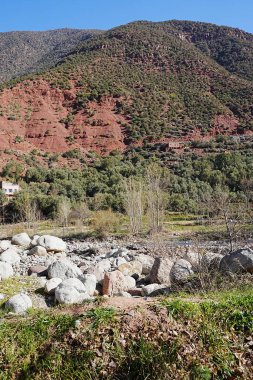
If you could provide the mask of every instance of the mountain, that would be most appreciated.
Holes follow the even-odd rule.
[[[4,85],[0,97],[0,149],[9,149],[27,152],[35,148],[46,152],[64,152],[75,149],[85,152],[95,151],[100,154],[107,154],[114,150],[124,151],[133,147],[159,143],[168,144],[172,143],[186,145],[192,141],[209,141],[220,135],[251,135],[253,128],[253,36],[237,29],[187,21],[172,21],[157,23],[139,21],[115,28],[103,33],[97,33],[81,43],[79,37],[76,46],[65,36],[65,58],[61,57],[61,62],[39,74],[30,76]],[[48,55],[47,64],[54,65],[52,50]],[[20,51],[17,45],[13,51]],[[36,61],[42,63],[42,57]]]
[[[94,35],[101,32],[97,30],[58,29],[60,30],[56,30],[39,32],[21,31],[0,33],[0,83],[26,74],[39,71],[57,64],[61,59],[67,55],[80,43]]]

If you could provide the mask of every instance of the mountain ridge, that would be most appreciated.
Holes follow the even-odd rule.
[[[35,75],[5,85],[0,96],[0,149],[10,149],[28,151],[34,148],[50,152],[64,152],[78,148],[85,153],[93,151],[99,154],[109,154],[112,150],[126,151],[131,148],[148,144],[176,142],[205,141],[210,140],[221,134],[228,135],[253,134],[253,68],[251,60],[253,56],[253,35],[236,29],[201,23],[173,21],[154,23],[145,21],[130,23],[102,33],[96,33],[74,47],[53,67]],[[231,51],[237,52],[231,56]],[[221,61],[222,53],[225,58]]]

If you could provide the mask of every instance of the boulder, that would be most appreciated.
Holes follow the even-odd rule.
[[[140,275],[141,275],[142,271],[142,265],[140,261],[135,260],[133,261],[122,264],[118,267],[118,270],[124,274],[126,276],[131,276],[135,274]]]
[[[201,270],[213,270],[218,269],[222,258],[224,256],[218,253],[208,252],[202,256],[201,263]]]
[[[21,234],[14,235],[12,238],[12,244],[27,248],[28,247],[30,246],[31,240],[27,233],[19,233]]]
[[[22,314],[26,312],[28,309],[32,307],[32,302],[31,298],[27,295],[22,293],[18,294],[17,294],[12,297],[6,302],[5,307],[6,309],[18,314]]]
[[[96,288],[97,280],[95,275],[90,274],[86,274],[82,276],[81,280],[85,287],[87,292],[90,296],[93,296],[95,292]]]
[[[170,280],[170,274],[173,263],[170,259],[166,258],[155,258],[155,260],[152,268],[150,274],[149,274],[147,279],[150,284],[154,283],[170,285],[171,281]]]
[[[47,267],[40,265],[34,265],[29,268],[28,273],[29,276],[33,275],[42,276],[47,276]]]
[[[0,254],[0,261],[6,262],[7,263],[11,265],[17,264],[20,263],[20,257],[18,253],[17,253],[15,249],[11,248],[7,249],[7,250]]]
[[[182,283],[188,280],[193,274],[194,273],[192,267],[191,263],[184,259],[180,259],[176,261],[171,269],[171,282],[174,283]]]
[[[11,265],[5,262],[0,262],[0,280],[4,280],[8,278],[13,276],[13,273],[14,275],[13,269]]]
[[[63,280],[71,278],[78,278],[78,277],[83,275],[82,271],[74,264],[67,260],[58,260],[60,261],[56,261],[49,265],[48,270],[48,275],[49,279],[57,277],[57,278],[61,278]]]
[[[34,235],[31,241],[30,245],[33,246],[37,246],[38,244],[38,240],[40,237],[40,235]]]
[[[202,256],[199,252],[190,250],[189,249],[185,255],[184,255],[183,259],[189,262],[192,266],[192,267],[196,269],[200,267]]]
[[[97,282],[102,283],[103,281],[105,272],[111,270],[111,264],[109,259],[105,259],[103,260],[102,260],[95,265],[88,268],[86,272],[88,274],[92,274],[96,276]]]
[[[57,237],[49,235],[44,235],[40,237],[39,237],[37,241],[37,244],[43,247],[49,252],[53,251],[54,252],[62,252],[66,250],[66,243],[61,239]]]
[[[253,251],[249,248],[243,248],[245,249],[240,249],[233,252],[224,256],[221,260],[220,263],[220,270],[223,272],[241,273],[246,272],[253,273]]]
[[[11,247],[11,242],[7,240],[4,240],[0,241],[0,253],[4,252],[6,250]]]
[[[102,294],[105,295],[112,296],[120,293],[121,292],[126,290],[125,275],[124,277],[123,273],[118,270],[109,273],[105,273],[103,283]]]
[[[140,288],[131,288],[133,289],[129,289],[128,292],[131,296],[136,297],[141,297],[142,295],[142,289]]]
[[[28,253],[28,255],[33,255],[40,256],[42,257],[47,256],[47,251],[44,247],[40,246],[34,246]]]
[[[55,290],[62,281],[62,279],[58,278],[53,278],[47,281],[46,282],[44,288],[45,293],[50,294],[54,294],[55,292]]]
[[[140,255],[136,256],[136,260],[139,261],[142,265],[142,274],[147,275],[149,274],[153,266],[155,259],[152,257],[148,255],[142,254],[138,254]]]
[[[136,287],[136,282],[134,278],[130,276],[125,276],[125,288],[123,288],[127,291],[131,289]]]
[[[65,280],[61,283],[58,286],[55,290],[55,299],[58,303],[63,304],[69,304],[80,303],[84,301],[90,299],[90,297],[86,291],[86,289],[84,285],[81,281],[76,278],[70,278],[66,280]]]
[[[160,284],[148,284],[150,285],[143,286],[141,290],[142,296],[149,296],[161,294],[165,292],[166,291],[168,291],[168,287],[166,285]]]
[[[123,264],[127,262],[125,258],[123,257],[120,257],[113,259],[113,265],[116,269],[117,268],[122,264]]]

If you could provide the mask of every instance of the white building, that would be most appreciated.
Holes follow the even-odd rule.
[[[20,191],[20,188],[18,184],[15,184],[10,182],[2,181],[1,184],[1,189],[7,197],[11,197],[16,193]]]

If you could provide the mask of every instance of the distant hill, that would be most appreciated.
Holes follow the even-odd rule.
[[[45,31],[41,32],[19,31],[0,33],[0,83],[28,73],[36,72],[42,69],[50,67],[58,63],[61,59],[67,55],[80,43],[92,36],[101,32],[97,30],[58,29],[60,30]]]
[[[25,48],[20,46],[20,33],[15,41],[14,35],[9,35],[12,53],[7,48],[11,65],[16,65],[16,73],[20,70],[27,73],[40,69],[45,65],[56,66],[39,74],[4,85],[0,98],[0,149],[8,148],[14,150],[28,151],[35,148],[51,152],[63,152],[74,149],[79,149],[85,152],[94,151],[100,154],[107,154],[114,150],[125,151],[134,146],[144,146],[158,142],[166,144],[194,141],[207,141],[221,135],[253,134],[253,36],[237,29],[202,23],[183,21],[172,21],[157,23],[141,21],[118,27],[103,33],[65,30],[39,34],[42,48],[38,49],[39,41],[29,42],[29,51],[37,51],[30,70],[27,60],[28,53],[23,55]],[[14,72],[5,60],[6,71]],[[1,65],[1,75],[7,75]]]

